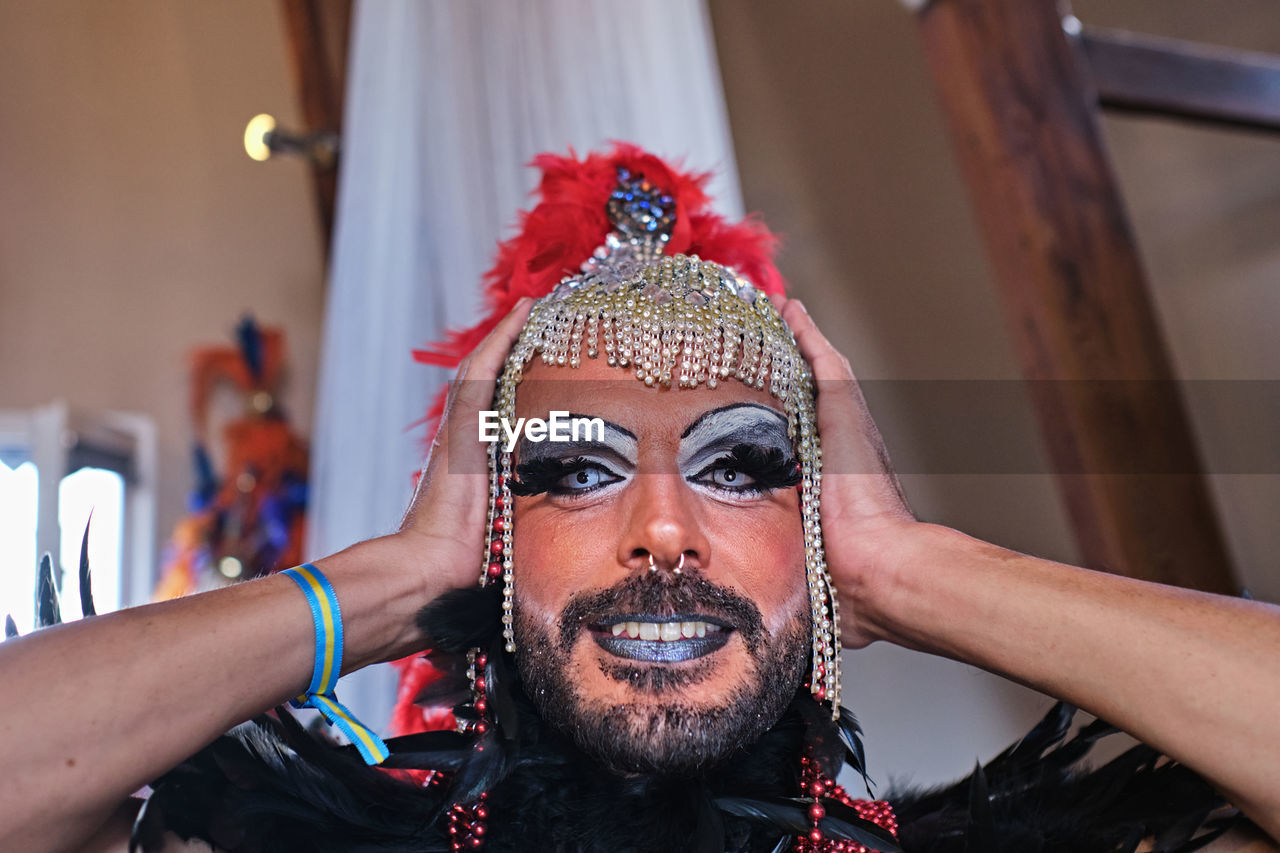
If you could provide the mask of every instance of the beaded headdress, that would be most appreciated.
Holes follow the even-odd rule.
[[[526,366],[536,357],[551,365],[578,367],[584,358],[602,358],[650,386],[689,388],[734,380],[768,392],[782,404],[800,464],[801,508],[812,624],[812,694],[838,712],[840,701],[840,645],[837,595],[825,560],[820,520],[821,457],[812,373],[766,290],[781,293],[781,281],[769,258],[773,238],[754,221],[733,225],[705,211],[704,176],[686,177],[631,146],[619,146],[611,157],[594,156],[580,164],[570,158],[539,158],[544,168],[543,203],[524,218],[524,234],[503,246],[498,269],[510,263],[518,275],[519,257],[538,259],[537,240],[529,237],[547,217],[573,220],[556,202],[570,196],[572,205],[590,204],[592,191],[609,230],[575,270],[545,283],[499,379],[493,405],[498,416],[514,421],[515,395]],[[479,583],[502,585],[502,626],[506,652],[516,652],[513,633],[514,596],[512,454],[497,443],[490,443],[488,467],[490,482],[489,531]],[[442,349],[418,355],[424,362],[443,363]],[[479,335],[473,330],[454,336],[454,346]],[[610,176],[612,185],[601,190],[601,175]],[[567,254],[561,240],[551,251]]]

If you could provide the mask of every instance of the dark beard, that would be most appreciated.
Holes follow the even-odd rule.
[[[543,719],[573,740],[577,746],[617,774],[638,773],[685,776],[704,771],[754,743],[784,714],[806,672],[811,620],[807,609],[792,615],[778,635],[767,634],[758,608],[750,600],[691,573],[676,576],[638,574],[605,591],[576,595],[561,612],[559,636],[524,613],[515,604],[516,663],[528,693]],[[592,703],[579,694],[566,669],[572,650],[585,629],[607,615],[622,612],[678,613],[701,612],[725,616],[733,622],[754,665],[722,708],[696,707],[677,701],[645,708]],[[714,663],[678,669],[633,665],[621,660],[601,666],[606,677],[630,683],[634,689],[658,695],[695,684],[712,674]]]

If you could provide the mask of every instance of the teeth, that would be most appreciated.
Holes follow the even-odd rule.
[[[716,632],[722,630],[719,626],[700,621],[690,621],[657,623],[628,621],[616,623],[608,628],[613,637],[625,636],[631,639],[668,642],[686,638],[705,637],[708,632]]]

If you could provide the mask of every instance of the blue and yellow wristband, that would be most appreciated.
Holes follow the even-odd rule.
[[[328,723],[338,728],[357,749],[366,763],[372,765],[379,764],[389,756],[389,750],[381,738],[358,720],[347,708],[337,701],[334,691],[341,672],[343,649],[343,625],[337,597],[328,579],[310,563],[280,572],[296,583],[305,595],[313,616],[316,643],[313,675],[306,693],[290,702],[296,708],[309,707],[319,711]]]

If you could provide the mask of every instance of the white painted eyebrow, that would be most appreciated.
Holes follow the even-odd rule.
[[[739,402],[709,410],[703,413],[687,426],[680,436],[682,440],[688,437],[708,419],[740,409],[749,408],[773,415],[785,425],[787,421],[786,416],[777,410],[759,403],[747,402]]]
[[[557,458],[581,455],[592,452],[610,452],[622,460],[635,460],[638,454],[638,445],[634,433],[627,429],[604,419],[600,419],[604,425],[603,440],[555,441],[531,442],[522,435],[518,445],[518,458],[521,464],[531,460]],[[589,418],[593,416],[574,414],[572,418]]]

